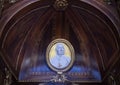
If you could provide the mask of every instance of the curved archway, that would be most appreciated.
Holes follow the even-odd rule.
[[[59,11],[54,9],[53,7],[54,1],[50,1],[46,0],[42,1],[36,0],[27,0],[25,1],[23,0],[4,11],[3,14],[4,15],[0,21],[0,37],[1,43],[0,41],[1,52],[10,66],[10,68],[14,71],[16,71],[15,76],[16,74],[18,79],[19,72],[31,70],[30,68],[32,68],[39,69],[38,66],[40,65],[47,70],[43,70],[48,72],[48,74],[42,73],[44,74],[42,74],[37,71],[41,71],[42,70],[37,70],[33,71],[35,69],[33,69],[30,75],[28,74],[27,78],[23,78],[23,80],[30,81],[29,77],[33,74],[36,79],[36,75],[43,75],[43,76],[47,75],[51,75],[49,68],[49,67],[46,66],[44,57],[46,56],[44,55],[47,46],[51,40],[58,38],[64,38],[68,40],[72,43],[75,48],[76,55],[76,59],[75,66],[70,70],[69,71],[67,75],[72,76],[74,76],[79,77],[75,75],[77,74],[83,78],[87,78],[92,75],[87,74],[87,72],[91,69],[96,70],[98,73],[98,77],[92,79],[98,80],[96,79],[101,80],[101,75],[104,76],[104,73],[106,69],[110,67],[111,61],[113,59],[117,59],[114,57],[119,55],[119,31],[118,32],[119,26],[119,22],[111,12],[105,8],[106,9],[101,9],[103,6],[98,6],[97,1],[93,3],[85,1],[86,0],[81,1],[77,0],[76,1],[72,0],[69,3],[68,8],[65,9],[67,10]],[[84,76],[80,73],[75,72],[76,69],[81,67],[79,66],[81,66],[85,67],[84,71],[87,70]],[[92,72],[94,78],[94,73],[96,72]],[[41,64],[38,64],[38,62],[41,62]],[[12,62],[10,61],[14,61],[14,63]],[[76,71],[80,71],[80,68],[79,70]],[[73,72],[73,74],[70,73]],[[55,75],[54,72],[53,75]]]

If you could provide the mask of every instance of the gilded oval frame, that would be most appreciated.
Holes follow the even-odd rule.
[[[64,39],[56,39],[52,41],[48,46],[46,52],[46,61],[48,65],[53,71],[58,72],[65,72],[69,70],[73,65],[75,58],[75,54],[74,49],[72,45],[68,40]],[[56,44],[58,43],[63,43],[64,44],[68,47],[71,54],[70,58],[71,56],[71,59],[69,65],[64,68],[61,69],[59,68],[54,67],[50,62],[50,52],[52,47]]]

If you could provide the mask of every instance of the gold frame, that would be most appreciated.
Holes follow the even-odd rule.
[[[54,40],[48,45],[46,53],[46,60],[48,65],[53,71],[58,72],[63,72],[67,71],[71,68],[73,64],[75,59],[75,55],[73,46],[72,45],[68,40],[64,39],[56,39]],[[69,49],[71,53],[71,59],[70,64],[66,67],[62,69],[59,69],[52,66],[49,59],[50,56],[49,55],[50,51],[52,47],[53,46],[57,43],[64,43],[66,46],[67,44],[67,46]]]

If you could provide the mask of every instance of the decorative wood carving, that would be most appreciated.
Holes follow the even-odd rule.
[[[120,0],[116,0],[117,8],[119,15],[120,17]]]
[[[104,10],[104,4],[103,4],[97,0],[71,0],[70,3],[66,0],[50,0],[52,1],[46,0],[20,0],[20,2],[15,4],[7,9],[4,10],[3,13],[4,16],[0,18],[0,55],[2,55],[6,61],[9,66],[18,78],[19,76],[20,70],[24,72],[25,70],[27,77],[22,81],[33,81],[34,79],[38,79],[34,81],[44,80],[46,77],[46,81],[51,79],[48,79],[52,77],[53,77],[54,73],[47,67],[45,59],[46,48],[52,40],[58,38],[62,38],[66,39],[72,43],[75,49],[75,53],[77,57],[75,61],[74,68],[80,68],[80,65],[84,67],[85,72],[68,72],[66,75],[70,77],[69,80],[73,77],[75,77],[79,81],[81,77],[82,79],[87,78],[94,79],[92,74],[91,78],[92,70],[90,69],[85,70],[88,68],[97,69],[98,73],[99,72],[99,68],[102,75],[102,77],[108,68],[113,64],[112,60],[116,60],[116,56],[119,56],[119,50],[120,44],[118,43],[120,38],[119,33],[119,22],[116,16],[113,15],[110,11],[110,9],[106,8],[106,6]],[[38,67],[42,68],[50,72],[40,72],[42,71]],[[30,68],[35,68],[33,67],[37,68],[37,70],[32,69]],[[59,10],[65,10],[63,11],[57,11]],[[29,72],[32,70],[34,72]],[[97,3],[94,2],[99,2]]]
[[[4,5],[4,0],[0,0],[0,18],[1,18]]]
[[[4,85],[11,85],[12,83],[12,75],[8,69],[6,67],[5,69],[5,74]]]
[[[0,17],[1,19],[3,9],[6,9],[4,8],[6,4],[7,4],[7,5],[12,3],[12,4],[18,1],[19,0],[0,0]]]
[[[54,4],[54,8],[57,10],[65,10],[66,9],[68,5],[68,1],[66,0],[56,0]]]
[[[14,3],[18,1],[19,0],[9,0],[9,3]]]
[[[111,0],[103,0],[104,2],[110,5],[111,4],[112,4]]]
[[[0,84],[3,85],[4,85],[4,80],[3,82],[4,78],[4,75],[2,71],[0,69]]]

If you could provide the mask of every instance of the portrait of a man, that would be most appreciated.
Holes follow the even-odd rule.
[[[59,73],[64,72],[65,72],[69,70],[73,65],[75,58],[75,56],[74,49],[72,45],[68,40],[64,39],[56,39],[52,41],[48,46],[46,52],[46,61],[48,66],[54,71],[58,73],[61,72]]]
[[[55,57],[54,55],[51,59],[50,57],[50,64],[54,67],[60,69],[62,69],[66,67],[70,64],[71,60],[71,57],[66,55],[65,54],[65,47],[63,43],[57,43],[55,47]]]

